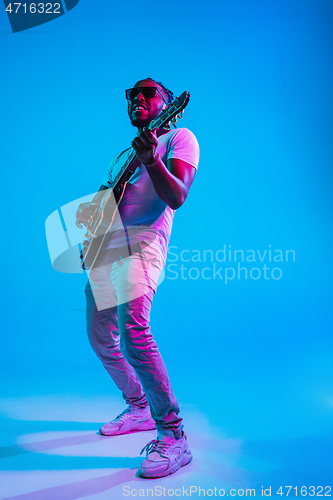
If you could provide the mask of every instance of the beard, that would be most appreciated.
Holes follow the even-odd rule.
[[[149,119],[144,120],[139,118],[133,119],[130,116],[130,121],[132,126],[139,128],[149,127],[147,126],[149,125],[151,120]]]

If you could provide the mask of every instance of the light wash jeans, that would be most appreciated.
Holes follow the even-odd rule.
[[[179,406],[173,392],[163,359],[154,340],[149,327],[151,305],[157,286],[157,280],[164,266],[161,256],[156,250],[144,242],[132,246],[130,256],[127,248],[110,249],[102,253],[96,266],[90,272],[86,289],[87,307],[87,332],[92,347],[116,385],[120,389],[127,404],[143,407],[149,404],[152,417],[155,421],[159,437],[164,434],[180,436],[182,418],[178,417]]]

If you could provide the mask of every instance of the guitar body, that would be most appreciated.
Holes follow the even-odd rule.
[[[82,245],[80,254],[81,262],[81,267],[86,270],[92,269],[96,262],[98,256],[106,237],[110,232],[115,215],[124,193],[128,179],[132,176],[140,162],[136,158],[134,149],[116,177],[99,202],[91,221],[88,225],[84,241]],[[189,92],[185,91],[180,97],[176,99],[165,109],[162,112],[157,119],[152,121],[148,128],[151,130],[162,127],[173,119],[173,124],[178,113],[182,113],[190,98]]]
[[[102,198],[93,216],[91,226],[87,232],[81,248],[81,267],[86,270],[88,270],[92,268],[102,247],[106,236],[109,232],[118,207],[118,205],[125,189],[125,184],[121,184],[121,189],[118,187],[114,189],[108,189]]]

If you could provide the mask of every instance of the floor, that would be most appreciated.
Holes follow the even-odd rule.
[[[69,500],[83,498],[103,500],[143,497],[174,497],[188,498],[232,496],[269,496],[277,498],[284,496],[330,496],[333,476],[333,434],[330,430],[331,420],[321,419],[321,428],[315,428],[313,419],[307,427],[298,413],[286,418],[285,408],[276,407],[272,420],[267,415],[267,422],[280,421],[283,432],[256,423],[256,404],[254,400],[253,412],[248,414],[249,426],[239,425],[233,406],[222,409],[207,399],[206,405],[202,396],[198,407],[187,401],[180,401],[186,432],[194,458],[192,462],[173,475],[163,479],[147,480],[137,477],[136,472],[141,462],[140,451],[151,440],[155,438],[155,432],[149,431],[114,437],[102,437],[98,432],[100,425],[121,412],[125,407],[123,401],[113,389],[109,395],[104,380],[96,392],[97,379],[88,374],[83,374],[84,390],[81,379],[71,380],[69,374],[51,381],[40,377],[11,379],[2,390],[0,417],[1,426],[0,471],[0,499],[33,500]],[[239,393],[235,399],[235,407],[240,404],[242,397]],[[251,436],[250,428],[255,430]]]

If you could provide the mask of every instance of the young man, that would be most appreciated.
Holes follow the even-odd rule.
[[[151,132],[147,127],[172,100],[173,94],[161,84],[149,78],[137,82],[133,88],[126,91],[130,121],[139,131],[132,143],[137,159],[137,167],[127,184],[112,226],[112,231],[106,238],[96,264],[90,272],[86,290],[87,302],[87,326],[90,342],[97,355],[123,395],[129,407],[112,421],[103,425],[99,432],[104,435],[116,435],[157,428],[157,439],[150,442],[146,447],[147,455],[139,470],[139,476],[150,478],[167,476],[190,462],[192,458],[179,414],[179,405],[173,393],[165,366],[149,327],[150,311],[159,276],[165,265],[174,212],[184,203],[195,175],[199,158],[199,148],[195,136],[187,129],[158,129]],[[114,157],[108,168],[100,191],[91,203],[81,204],[77,212],[77,222],[86,225],[105,189],[109,186],[132,151],[130,147]]]

